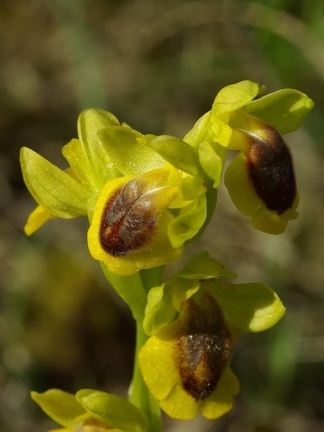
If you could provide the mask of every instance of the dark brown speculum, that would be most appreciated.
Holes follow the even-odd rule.
[[[228,363],[232,353],[233,346],[232,339],[230,334],[222,311],[213,297],[209,295],[205,295],[199,305],[195,301],[191,299],[186,302],[179,319],[182,324],[179,333],[177,357],[179,370],[183,387],[189,394],[197,400],[202,400],[211,394],[216,388],[221,375]]]
[[[257,194],[262,200],[267,208],[270,210],[276,211],[279,215],[291,208],[296,196],[296,183],[291,153],[277,130],[267,125],[267,129],[262,132],[262,137],[251,132],[247,132],[252,141],[251,148],[247,156],[248,168],[249,177]]]
[[[115,257],[122,256],[141,247],[148,242],[154,232],[157,216],[152,210],[151,201],[144,184],[135,180],[131,180],[113,194],[108,200],[103,212],[100,227],[99,237],[102,248],[109,254]]]

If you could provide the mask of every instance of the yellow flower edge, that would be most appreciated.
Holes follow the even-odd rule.
[[[111,273],[125,276],[133,274],[142,269],[157,267],[166,263],[180,258],[182,251],[182,247],[177,248],[173,248],[167,234],[168,230],[168,226],[174,218],[166,209],[172,201],[177,196],[177,188],[174,186],[169,186],[167,182],[169,171],[162,168],[136,176],[124,176],[108,181],[100,193],[94,209],[93,218],[88,233],[88,245],[91,255],[96,259],[103,262]],[[144,193],[149,197],[147,203],[148,211],[152,211],[152,219],[157,218],[152,233],[141,245],[122,252],[119,256],[109,253],[104,249],[100,240],[100,232],[105,214],[107,203],[111,199],[130,181],[138,182],[139,186],[144,188]],[[133,241],[132,234],[132,229],[128,229],[130,242]],[[130,197],[136,205],[137,200],[129,193]],[[143,231],[145,228],[145,219],[146,215],[143,215]],[[114,217],[113,213],[114,208],[109,216]],[[136,186],[134,186],[134,193],[136,193]],[[115,213],[119,213],[116,209]]]
[[[286,229],[288,222],[297,218],[299,213],[296,210],[299,200],[299,195],[297,194],[292,207],[280,215],[275,211],[267,209],[265,205],[254,189],[249,178],[247,168],[247,156],[241,151],[233,160],[225,172],[225,185],[234,204],[242,214],[251,218],[251,222],[254,228],[267,233],[277,235],[283,233]]]

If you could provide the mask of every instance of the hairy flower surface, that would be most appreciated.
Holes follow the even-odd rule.
[[[232,355],[235,337],[230,331],[225,321],[224,316],[213,296],[206,295],[198,302],[190,299],[183,303],[180,309],[178,318],[151,337],[141,351],[140,358],[143,376],[150,390],[159,401],[162,409],[173,418],[186,419],[191,419],[200,411],[208,418],[216,418],[224,414],[231,409],[233,396],[237,394],[239,387],[237,379],[228,366]]]
[[[158,169],[135,177],[125,176],[108,182],[101,192],[97,201],[91,226],[88,233],[88,244],[93,257],[105,263],[107,267],[114,273],[127,275],[135,272],[140,269],[156,267],[181,256],[182,248],[172,248],[167,232],[168,225],[175,218],[166,210],[177,195],[177,187],[167,185],[169,174],[168,170]]]
[[[296,209],[299,201],[299,197],[296,187],[296,182],[291,154],[281,135],[275,128],[252,116],[247,116],[244,121],[246,129],[233,131],[232,141],[239,142],[242,150],[234,159],[229,166],[225,174],[225,184],[234,203],[241,212],[251,218],[252,225],[259,230],[274,234],[280,234],[285,230],[289,220],[296,219],[298,215]]]
[[[236,277],[225,266],[203,253],[194,258],[184,269],[162,286],[151,289],[149,296],[144,328],[150,337],[140,352],[139,360],[143,376],[150,391],[159,402],[162,409],[171,417],[185,420],[195,417],[198,412],[211,419],[220,417],[231,409],[234,397],[239,389],[239,383],[229,366],[236,340],[240,333],[262,331],[274,325],[284,315],[285,309],[279,299],[271,288],[261,283],[237,284],[225,283],[221,277]],[[163,313],[167,308],[169,313]]]

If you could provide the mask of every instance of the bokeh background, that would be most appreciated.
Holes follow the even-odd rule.
[[[264,281],[276,289],[287,307],[287,314],[276,327],[265,333],[243,336],[236,352],[232,367],[241,380],[241,391],[230,414],[212,423],[199,417],[191,423],[165,419],[165,429],[171,432],[192,431],[253,432],[318,432],[324,430],[324,183],[323,179],[324,49],[324,4],[322,0],[230,0],[200,1],[178,0],[95,0],[2,0],[0,4],[0,341],[0,432],[46,431],[54,426],[30,399],[29,390],[44,391],[52,386],[73,392],[82,387],[95,387],[125,396],[132,373],[134,329],[129,312],[103,280],[98,264],[88,254],[86,240],[87,221],[81,218],[71,221],[53,220],[29,239],[23,234],[23,225],[35,204],[23,184],[19,163],[20,146],[28,146],[62,168],[66,167],[60,148],[76,135],[77,116],[84,107],[105,108],[141,132],[183,136],[200,116],[209,109],[218,90],[224,86],[245,79],[265,84],[269,93],[284,87],[297,88],[315,100],[315,107],[300,130],[285,137],[293,152],[301,200],[299,219],[289,225],[286,233],[280,237],[255,232],[246,218],[237,213],[224,188],[220,189],[218,206],[213,222],[199,244],[187,251],[189,256],[199,248],[208,250],[239,274],[239,282],[257,280]]]

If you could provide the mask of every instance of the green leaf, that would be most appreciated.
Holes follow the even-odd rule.
[[[152,170],[164,167],[165,163],[164,159],[153,150],[145,144],[146,140],[144,136],[138,132],[128,127],[121,126],[119,127],[113,127],[102,129],[99,134],[104,147],[118,169],[123,175],[137,175]],[[144,139],[144,145],[142,142]]]
[[[183,268],[177,275],[179,277],[191,279],[212,279],[221,277],[230,278],[236,278],[238,273],[231,272],[221,261],[211,258],[208,252],[204,251],[194,256]]]
[[[267,95],[257,100],[251,102],[246,106],[249,113],[264,120],[267,123],[276,127],[281,134],[286,134],[298,129],[314,105],[314,102],[306,95],[294,89],[284,89]]]
[[[31,392],[31,397],[42,409],[49,417],[59,424],[67,428],[75,428],[81,422],[77,418],[87,412],[85,410],[76,399],[74,395],[71,394],[58,389],[51,389],[43,393],[38,393],[34,391]]]
[[[69,175],[30,149],[23,147],[20,153],[20,158],[23,176],[25,182],[30,192],[36,201],[45,209],[53,215],[63,218],[70,218],[87,214],[87,203],[92,194],[92,192]]]
[[[91,414],[94,418],[111,427],[119,429],[126,432],[144,432],[148,430],[148,422],[146,417],[142,411],[126,400],[117,396],[100,391],[88,389],[84,389],[77,392],[76,397],[85,410]]]
[[[227,284],[215,283],[214,289],[215,296],[220,306],[223,310],[228,320],[235,324],[239,328],[241,332],[258,332],[263,331],[275,325],[281,319],[285,312],[285,308],[276,293],[268,286],[262,283]]]
[[[199,161],[197,155],[192,146],[178,138],[170,136],[164,135],[155,138],[149,141],[148,144],[151,147],[166,160],[176,168],[181,170],[187,173],[192,175],[197,176],[201,175],[201,171]]]

